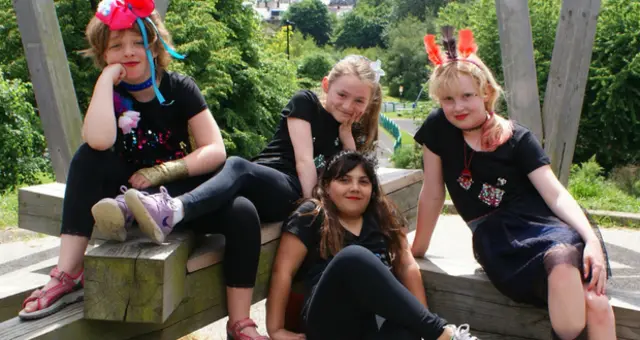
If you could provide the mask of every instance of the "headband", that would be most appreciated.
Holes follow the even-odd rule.
[[[161,104],[165,104],[165,100],[156,85],[155,65],[148,40],[147,31],[144,25],[143,20],[149,23],[151,27],[155,30],[157,36],[163,45],[166,51],[173,57],[177,59],[184,59],[185,57],[174,50],[164,41],[159,33],[157,28],[153,22],[149,17],[153,12],[155,8],[154,0],[102,0],[99,5],[95,16],[105,24],[113,31],[131,29],[135,22],[138,26],[142,35],[147,58],[149,62],[151,70],[151,79],[155,94]]]
[[[471,63],[482,69],[478,63],[468,58],[471,55],[477,52],[477,46],[474,40],[472,31],[468,29],[459,30],[458,35],[458,43],[453,34],[454,28],[451,26],[445,26],[441,28],[442,38],[442,45],[445,50],[444,56],[435,40],[435,35],[430,34],[424,35],[424,41],[425,47],[429,60],[437,67],[451,62],[462,61]]]

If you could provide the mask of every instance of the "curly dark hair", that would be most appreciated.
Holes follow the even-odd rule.
[[[389,243],[392,260],[401,253],[403,242],[406,238],[404,229],[407,225],[406,220],[396,207],[386,196],[382,191],[375,170],[377,163],[375,156],[371,156],[355,151],[343,151],[335,156],[324,169],[313,192],[313,196],[310,200],[316,204],[316,209],[309,214],[317,216],[322,213],[324,218],[321,228],[320,255],[325,259],[330,256],[334,256],[343,248],[344,236],[345,232],[338,219],[338,209],[329,196],[327,189],[332,181],[340,178],[358,166],[362,166],[365,173],[372,185],[371,199],[364,213],[372,213]]]

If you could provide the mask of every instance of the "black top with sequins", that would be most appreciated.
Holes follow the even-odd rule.
[[[316,208],[316,204],[311,201],[306,201],[298,207],[294,213],[283,223],[282,231],[290,233],[294,235],[304,244],[307,249],[307,254],[302,264],[295,277],[295,281],[304,280],[306,297],[308,298],[309,294],[319,281],[321,276],[333,257],[323,259],[320,255],[320,232],[323,221],[323,212],[321,209],[316,218],[312,213]],[[361,231],[358,237],[345,229],[343,248],[352,245],[359,245],[369,250],[380,259],[383,264],[392,271],[392,266],[389,248],[390,242],[381,230],[376,218],[371,213],[365,212]]]
[[[208,107],[206,102],[194,80],[190,77],[173,72],[164,72],[159,88],[166,100],[165,105],[161,105],[156,97],[148,102],[138,102],[121,86],[114,87],[114,106],[118,126],[116,142],[114,146],[116,153],[122,157],[128,162],[143,167],[156,165],[168,161],[182,158],[192,151],[189,135],[188,120]],[[130,116],[135,116],[139,113],[139,120],[137,124],[131,122]]]
[[[471,183],[467,190],[460,182],[460,176],[464,168],[465,157],[464,152],[466,147],[468,161],[471,149],[464,140],[462,132],[447,120],[442,109],[435,109],[429,115],[414,137],[417,142],[424,145],[441,158],[443,177],[450,196],[459,214],[467,222],[491,212],[496,209],[514,209],[511,211],[522,212],[538,216],[554,216],[527,176],[528,174],[542,166],[550,164],[549,158],[532,132],[521,125],[514,123],[513,135],[509,140],[492,152],[474,152],[470,162]]]
[[[282,117],[273,138],[263,151],[252,160],[257,163],[270,167],[292,176],[297,177],[295,157],[293,146],[288,130],[287,117],[302,119],[310,123],[313,142],[313,157],[317,169],[323,168],[335,154],[341,151],[343,147],[339,137],[339,129],[340,123],[328,112],[324,109],[316,95],[312,91],[305,90],[297,92],[282,111]]]

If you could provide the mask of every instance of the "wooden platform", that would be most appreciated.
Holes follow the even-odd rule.
[[[470,231],[459,216],[442,216],[434,233],[426,258],[419,261],[427,294],[430,309],[453,324],[469,323],[474,333],[490,335],[480,339],[550,339],[550,324],[546,310],[512,302],[497,291],[490,282],[473,257]],[[640,340],[640,294],[608,289],[616,319],[618,340]]]
[[[164,267],[164,273],[174,273],[175,268],[181,268],[184,275],[184,289],[181,300],[172,312],[163,305],[153,310],[154,318],[160,315],[168,318],[162,323],[135,323],[115,321],[91,320],[85,317],[86,307],[98,300],[108,303],[112,299],[98,295],[90,289],[91,282],[96,282],[100,274],[87,275],[86,302],[73,305],[54,315],[41,320],[26,322],[14,318],[0,324],[0,339],[40,338],[45,339],[73,339],[77,338],[98,339],[127,339],[131,338],[152,339],[175,339],[180,337],[226,316],[225,291],[223,282],[221,262],[223,258],[224,242],[217,236],[210,236],[197,248],[189,247],[193,249],[189,260],[175,261],[170,268]],[[413,170],[379,169],[378,173],[383,189],[410,220],[415,220],[417,199],[421,186],[422,172]],[[35,221],[35,225],[20,225],[21,228],[34,229],[56,235],[58,231],[53,229],[51,220],[58,218],[58,227],[60,215],[55,209],[46,209],[44,202],[52,203],[52,196],[61,200],[59,185],[51,185],[47,188],[38,188],[34,190],[25,190],[27,200],[21,203],[21,212],[28,216],[26,220]],[[280,230],[280,224],[263,225],[262,234],[262,247],[258,275],[254,292],[254,301],[259,301],[266,297],[272,262],[277,247]],[[126,289],[123,284],[112,282],[112,292],[117,292],[117,287],[122,288],[121,295],[129,298],[113,301],[117,310],[112,314],[121,318],[117,320],[129,320],[129,313],[137,313],[145,318],[148,312],[134,312],[132,301],[144,301],[144,296],[133,296],[135,284]],[[88,258],[94,254],[111,254],[124,247],[130,247],[138,241],[133,240],[124,245],[102,244],[89,253]],[[126,275],[118,276],[125,282],[136,282],[144,276],[135,277],[135,270],[128,270]],[[45,217],[33,215],[37,211],[49,214]],[[139,263],[135,260],[126,259],[128,263]],[[155,256],[144,256],[144,261]],[[139,250],[145,248],[138,244]],[[190,242],[187,237],[183,242]]]

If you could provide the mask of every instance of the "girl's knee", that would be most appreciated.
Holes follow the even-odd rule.
[[[227,166],[232,168],[235,170],[245,169],[246,168],[246,164],[249,163],[246,159],[236,156],[230,156],[230,157],[226,159],[224,166],[227,167]]]
[[[606,295],[597,295],[594,291],[589,291],[585,289],[585,296],[587,311],[588,319],[589,319],[595,322],[605,322],[609,320],[612,315],[612,308],[608,298]]]
[[[87,143],[83,143],[76,151],[72,159],[71,163],[71,167],[76,167],[80,165],[85,164],[95,165],[98,163],[100,158],[112,152],[111,150],[102,151],[96,150],[90,147]]]
[[[371,256],[375,258],[375,255],[365,247],[358,245],[349,245],[338,252],[335,257],[332,261],[337,261],[337,263],[344,264],[346,263],[350,265],[356,262],[361,263],[366,262],[366,259]]]

